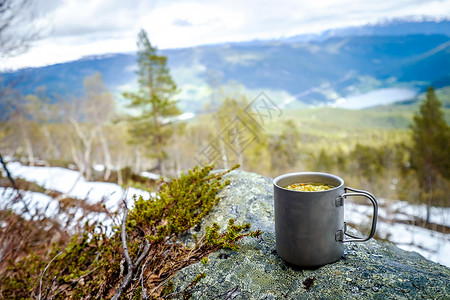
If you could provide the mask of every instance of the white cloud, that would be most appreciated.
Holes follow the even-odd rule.
[[[192,2],[187,2],[183,3],[175,3],[154,9],[142,26],[148,30],[150,38],[160,47],[165,48],[182,47],[211,42],[216,42],[215,40],[227,32],[238,30],[243,27],[244,19],[242,12],[213,4],[203,4]]]
[[[381,19],[415,15],[450,16],[450,0],[376,0],[324,0],[306,1],[290,0],[276,1],[262,0],[242,1],[238,0],[190,1],[176,0],[169,1],[109,0],[65,0],[61,1],[45,0],[38,0],[40,10],[46,13],[45,18],[51,25],[51,32],[46,39],[36,43],[29,53],[0,62],[3,67],[13,67],[36,66],[76,59],[86,55],[119,52],[136,51],[136,39],[138,31],[142,28],[148,32],[151,42],[160,48],[186,47],[202,44],[284,37],[304,33],[315,33],[332,28],[373,23]]]
[[[55,26],[53,36],[73,36],[100,33],[104,34],[116,32],[125,32],[136,31],[136,21],[140,18],[142,13],[147,11],[152,7],[145,5],[146,1],[128,1],[106,0],[80,1],[74,0],[65,0],[64,4],[56,8],[52,14]]]

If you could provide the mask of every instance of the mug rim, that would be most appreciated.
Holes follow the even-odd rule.
[[[322,172],[294,172],[290,173],[287,173],[280,175],[273,179],[273,185],[278,188],[287,191],[291,192],[304,193],[315,193],[328,192],[341,188],[344,184],[344,180],[340,177],[336,175],[328,173]],[[316,175],[333,178],[339,181],[340,183],[339,185],[331,189],[322,191],[302,191],[287,189],[286,188],[279,185],[278,184],[279,181],[285,178],[294,177],[299,175]]]

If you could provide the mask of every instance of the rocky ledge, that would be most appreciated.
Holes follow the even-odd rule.
[[[209,256],[207,262],[200,262],[183,269],[171,279],[176,289],[174,294],[177,298],[208,299],[450,299],[450,269],[446,267],[427,260],[417,253],[404,251],[390,243],[373,240],[363,243],[346,243],[343,257],[337,262],[313,270],[299,269],[284,262],[275,252],[275,245],[272,180],[256,174],[239,171],[233,171],[225,177],[232,182],[220,193],[221,201],[203,221],[201,230],[215,222],[225,229],[229,218],[234,218],[238,223],[250,222],[253,229],[261,229],[264,233],[258,238],[245,238],[239,242],[240,247],[239,251],[221,250]],[[206,274],[196,285],[188,287],[199,274]]]

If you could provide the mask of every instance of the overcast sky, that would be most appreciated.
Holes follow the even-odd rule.
[[[0,69],[45,65],[77,59],[87,55],[135,51],[137,34],[141,28],[147,30],[151,43],[162,49],[223,42],[286,37],[303,33],[317,33],[326,29],[379,22],[381,20],[399,17],[424,15],[440,18],[450,17],[450,0],[281,0],[275,1],[259,0],[219,0],[199,1],[169,0],[160,1],[142,0],[37,0],[36,14],[43,20],[38,20],[41,24],[45,23],[48,32],[45,38],[33,44],[32,48],[26,53],[17,57],[0,60]]]

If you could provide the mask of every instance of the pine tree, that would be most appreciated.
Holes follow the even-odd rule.
[[[422,192],[421,201],[427,204],[427,222],[430,222],[430,208],[440,193],[437,183],[444,178],[450,179],[449,169],[450,165],[450,157],[447,152],[450,147],[449,136],[450,138],[450,129],[444,118],[440,102],[436,95],[433,87],[429,87],[427,92],[426,99],[420,106],[420,112],[414,116],[413,123],[411,126],[412,132],[413,146],[411,150],[411,159],[412,165],[416,171],[420,189]]]
[[[139,88],[137,92],[128,92],[124,93],[124,97],[130,100],[129,107],[135,110],[136,115],[130,118],[131,127],[130,132],[133,138],[133,143],[143,143],[148,147],[151,154],[157,160],[157,164],[154,169],[159,171],[160,175],[163,172],[164,148],[173,131],[170,123],[170,118],[179,114],[181,114],[172,98],[177,92],[177,87],[170,74],[167,65],[167,57],[163,56],[157,54],[157,48],[152,46],[145,31],[141,30],[139,34],[137,43],[138,49],[137,56],[138,54],[138,80]]]

